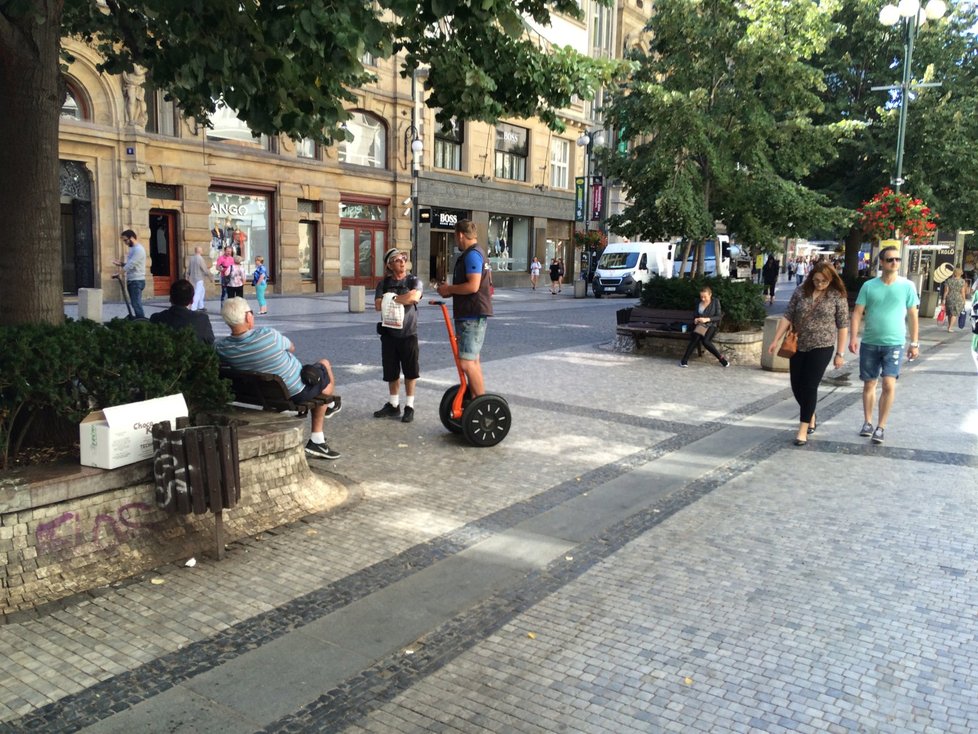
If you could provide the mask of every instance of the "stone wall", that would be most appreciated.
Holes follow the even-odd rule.
[[[79,466],[44,468],[9,474],[0,480],[0,619],[81,592],[94,589],[158,566],[216,550],[213,514],[172,516],[155,507],[151,460],[109,471]],[[342,483],[311,472],[304,454],[306,420],[242,410],[233,416],[239,419],[239,452],[242,493],[240,504],[224,513],[225,541],[230,542],[335,506],[347,499]]]
[[[719,351],[733,364],[752,366],[760,366],[763,341],[763,332],[758,330],[741,332],[722,332],[715,335],[713,341]],[[669,356],[677,359],[681,357],[688,343],[686,339],[667,337],[642,337],[637,345],[635,337],[628,335],[616,334],[613,344],[613,351],[624,353]],[[714,357],[704,350],[703,359],[714,360]],[[698,359],[695,350],[691,359]]]

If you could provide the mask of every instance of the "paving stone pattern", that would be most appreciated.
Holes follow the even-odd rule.
[[[446,370],[424,377],[415,424],[373,420],[382,383],[361,383],[344,392],[344,412],[328,425],[330,440],[345,456],[331,468],[359,487],[359,502],[235,545],[225,562],[173,567],[114,589],[37,620],[0,627],[0,731],[76,731],[247,653],[522,522],[641,473],[676,452],[707,440],[698,477],[427,633],[410,654],[396,650],[294,712],[250,730],[407,732],[448,731],[970,731],[978,726],[975,666],[976,593],[969,588],[978,548],[974,504],[978,410],[968,402],[976,384],[959,344],[941,348],[931,348],[904,376],[884,448],[854,436],[861,419],[857,387],[825,388],[818,435],[803,450],[789,446],[797,413],[783,376],[736,367],[723,371],[698,364],[681,373],[663,360],[612,354],[598,347],[486,363],[488,384],[504,384],[516,417],[511,435],[492,451],[473,451],[441,428],[433,408],[453,377]],[[758,433],[754,448],[731,456],[707,442],[725,426]],[[944,410],[948,394],[965,394],[955,411]]]

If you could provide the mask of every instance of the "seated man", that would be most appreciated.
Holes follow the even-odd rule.
[[[227,298],[222,307],[221,316],[231,329],[231,335],[218,341],[215,348],[222,362],[237,370],[275,374],[282,379],[293,401],[306,402],[318,396],[332,396],[335,383],[330,363],[323,358],[306,372],[316,372],[304,382],[302,365],[294,355],[294,344],[275,329],[267,327],[255,328],[253,311],[244,297]],[[311,434],[305,448],[306,454],[313,457],[332,460],[341,457],[340,453],[328,447],[323,431],[325,419],[340,411],[340,402],[337,398],[311,408]]]
[[[150,322],[166,325],[175,330],[187,328],[193,328],[200,340],[209,345],[215,344],[215,337],[209,319],[204,313],[193,311],[188,309],[194,298],[194,287],[188,280],[180,279],[173,283],[170,290],[170,308],[150,315]]]

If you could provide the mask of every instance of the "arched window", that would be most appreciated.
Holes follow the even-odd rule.
[[[351,118],[344,123],[344,128],[346,132],[346,139],[339,142],[337,148],[339,161],[351,164],[379,168],[386,168],[386,128],[382,120],[368,113],[356,111],[351,114]]]
[[[87,120],[91,119],[91,111],[81,87],[77,83],[72,80],[66,80],[66,96],[61,111],[61,117],[76,120]]]

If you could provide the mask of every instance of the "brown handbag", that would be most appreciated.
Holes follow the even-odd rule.
[[[789,358],[795,355],[797,351],[797,334],[793,328],[789,328],[789,329],[785,336],[777,353],[778,356],[784,358]]]

